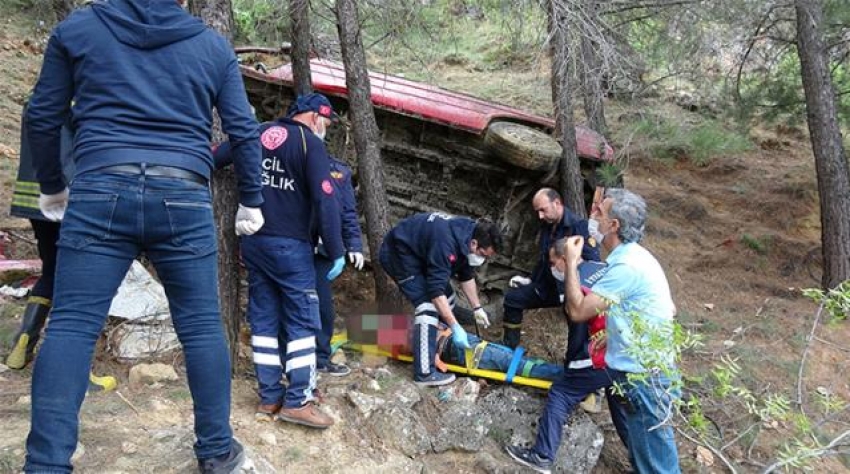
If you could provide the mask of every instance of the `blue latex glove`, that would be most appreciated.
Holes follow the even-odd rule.
[[[456,323],[451,326],[452,335],[452,339],[455,345],[467,349],[471,348],[468,341],[468,337],[466,332],[462,326],[458,323]]]
[[[328,273],[326,277],[328,281],[332,281],[340,275],[343,270],[345,264],[345,260],[344,256],[341,256],[335,260],[333,266]]]

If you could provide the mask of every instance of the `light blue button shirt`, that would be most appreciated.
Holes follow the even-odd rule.
[[[659,263],[648,250],[636,243],[625,243],[617,246],[607,258],[608,271],[591,289],[593,293],[607,300],[610,304],[607,314],[607,341],[606,362],[608,367],[625,372],[643,372],[648,369],[674,365],[675,359],[674,349],[672,345],[672,324],[675,308],[665,274]]]

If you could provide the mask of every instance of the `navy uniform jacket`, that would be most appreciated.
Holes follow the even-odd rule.
[[[28,123],[26,119],[26,106],[25,106],[21,124],[20,158],[17,178],[14,188],[12,204],[10,214],[17,217],[47,221],[41,212],[38,204],[38,200],[40,192],[33,161],[33,157],[29,141]],[[63,181],[67,187],[74,174],[74,163],[72,155],[73,149],[73,133],[70,129],[70,120],[61,128],[60,141],[60,158],[62,166]]]
[[[563,237],[578,235],[582,236],[585,242],[581,257],[586,261],[601,261],[598,244],[589,238],[587,220],[581,218],[565,207],[563,216],[560,222],[553,224],[542,223],[539,233],[539,258],[531,276],[532,283],[538,287],[541,298],[546,299],[553,296],[557,286],[557,281],[550,273],[549,249],[554,242]]]
[[[345,249],[349,252],[362,252],[363,248],[362,243],[361,231],[358,218],[354,188],[352,182],[352,170],[344,163],[329,154],[330,164],[330,174],[341,215],[341,222],[342,238]],[[318,249],[321,254],[327,256],[323,242]]]
[[[432,299],[443,295],[451,277],[455,276],[459,281],[467,281],[474,278],[474,272],[466,257],[476,224],[475,220],[465,217],[453,216],[438,212],[416,214],[401,221],[386,235],[385,241],[395,263],[403,266],[408,274],[420,274],[425,276],[428,298]]]
[[[260,126],[260,141],[262,145],[262,196],[264,201],[261,208],[265,221],[264,225],[256,234],[287,237],[313,243],[312,218],[316,219],[319,235],[323,241],[329,258],[335,259],[344,255],[341,234],[341,222],[335,188],[331,182],[329,159],[324,143],[305,125],[287,118],[282,118],[264,123]],[[230,163],[230,145],[224,142],[213,151],[216,168]]]

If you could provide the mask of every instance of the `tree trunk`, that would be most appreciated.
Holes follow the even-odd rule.
[[[599,52],[599,46],[588,33],[581,34],[581,45],[582,61],[581,68],[582,91],[585,113],[587,117],[588,127],[605,136],[608,132],[604,112],[604,91],[602,85],[602,62]],[[588,0],[585,18],[596,18],[598,14],[598,4],[596,0]]]
[[[550,37],[552,42],[550,50],[552,57],[552,67],[551,78],[556,121],[556,135],[560,138],[562,149],[560,168],[561,179],[560,185],[564,206],[584,218],[587,214],[583,196],[583,186],[579,160],[576,150],[576,141],[573,108],[571,92],[574,88],[573,78],[571,38],[568,34],[569,25],[567,20],[566,7],[560,0],[551,0],[549,24],[551,29]]]
[[[797,41],[806,100],[807,119],[816,166],[821,214],[823,265],[822,284],[824,288],[832,288],[850,278],[850,171],[837,118],[835,93],[830,74],[825,46],[821,30],[823,17],[822,3],[818,0],[796,0]]]
[[[238,244],[235,232],[235,216],[239,200],[235,174],[231,167],[214,172],[212,181],[213,207],[217,231],[218,249],[218,278],[220,309],[229,344],[233,371],[237,369],[240,327],[242,316],[240,301],[240,269],[238,259]],[[233,20],[230,0],[190,0],[190,11],[201,18],[206,24],[219,32],[232,42]],[[215,113],[212,138],[213,142],[218,143],[225,139],[218,116]],[[206,291],[204,288],[197,291]]]
[[[400,308],[402,299],[399,291],[380,266],[378,258],[381,243],[389,228],[389,208],[385,186],[385,178],[380,151],[381,138],[371,101],[370,83],[362,40],[356,0],[337,0],[335,11],[346,77],[346,83],[349,94],[349,117],[351,121],[353,138],[358,160],[358,167],[366,219],[366,232],[373,265],[377,300],[384,308]]]
[[[293,74],[293,78],[297,95],[305,95],[313,92],[311,80],[310,55],[312,41],[309,18],[309,0],[290,0],[291,40],[292,45],[291,54],[291,63]]]

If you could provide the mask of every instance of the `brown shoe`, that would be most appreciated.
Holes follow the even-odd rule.
[[[273,421],[275,416],[281,408],[282,404],[279,403],[275,404],[268,404],[266,405],[262,404],[258,405],[255,413],[255,417],[257,421]]]
[[[299,408],[281,408],[276,417],[276,419],[319,429],[326,429],[334,424],[334,420],[322,411],[311,402]]]

